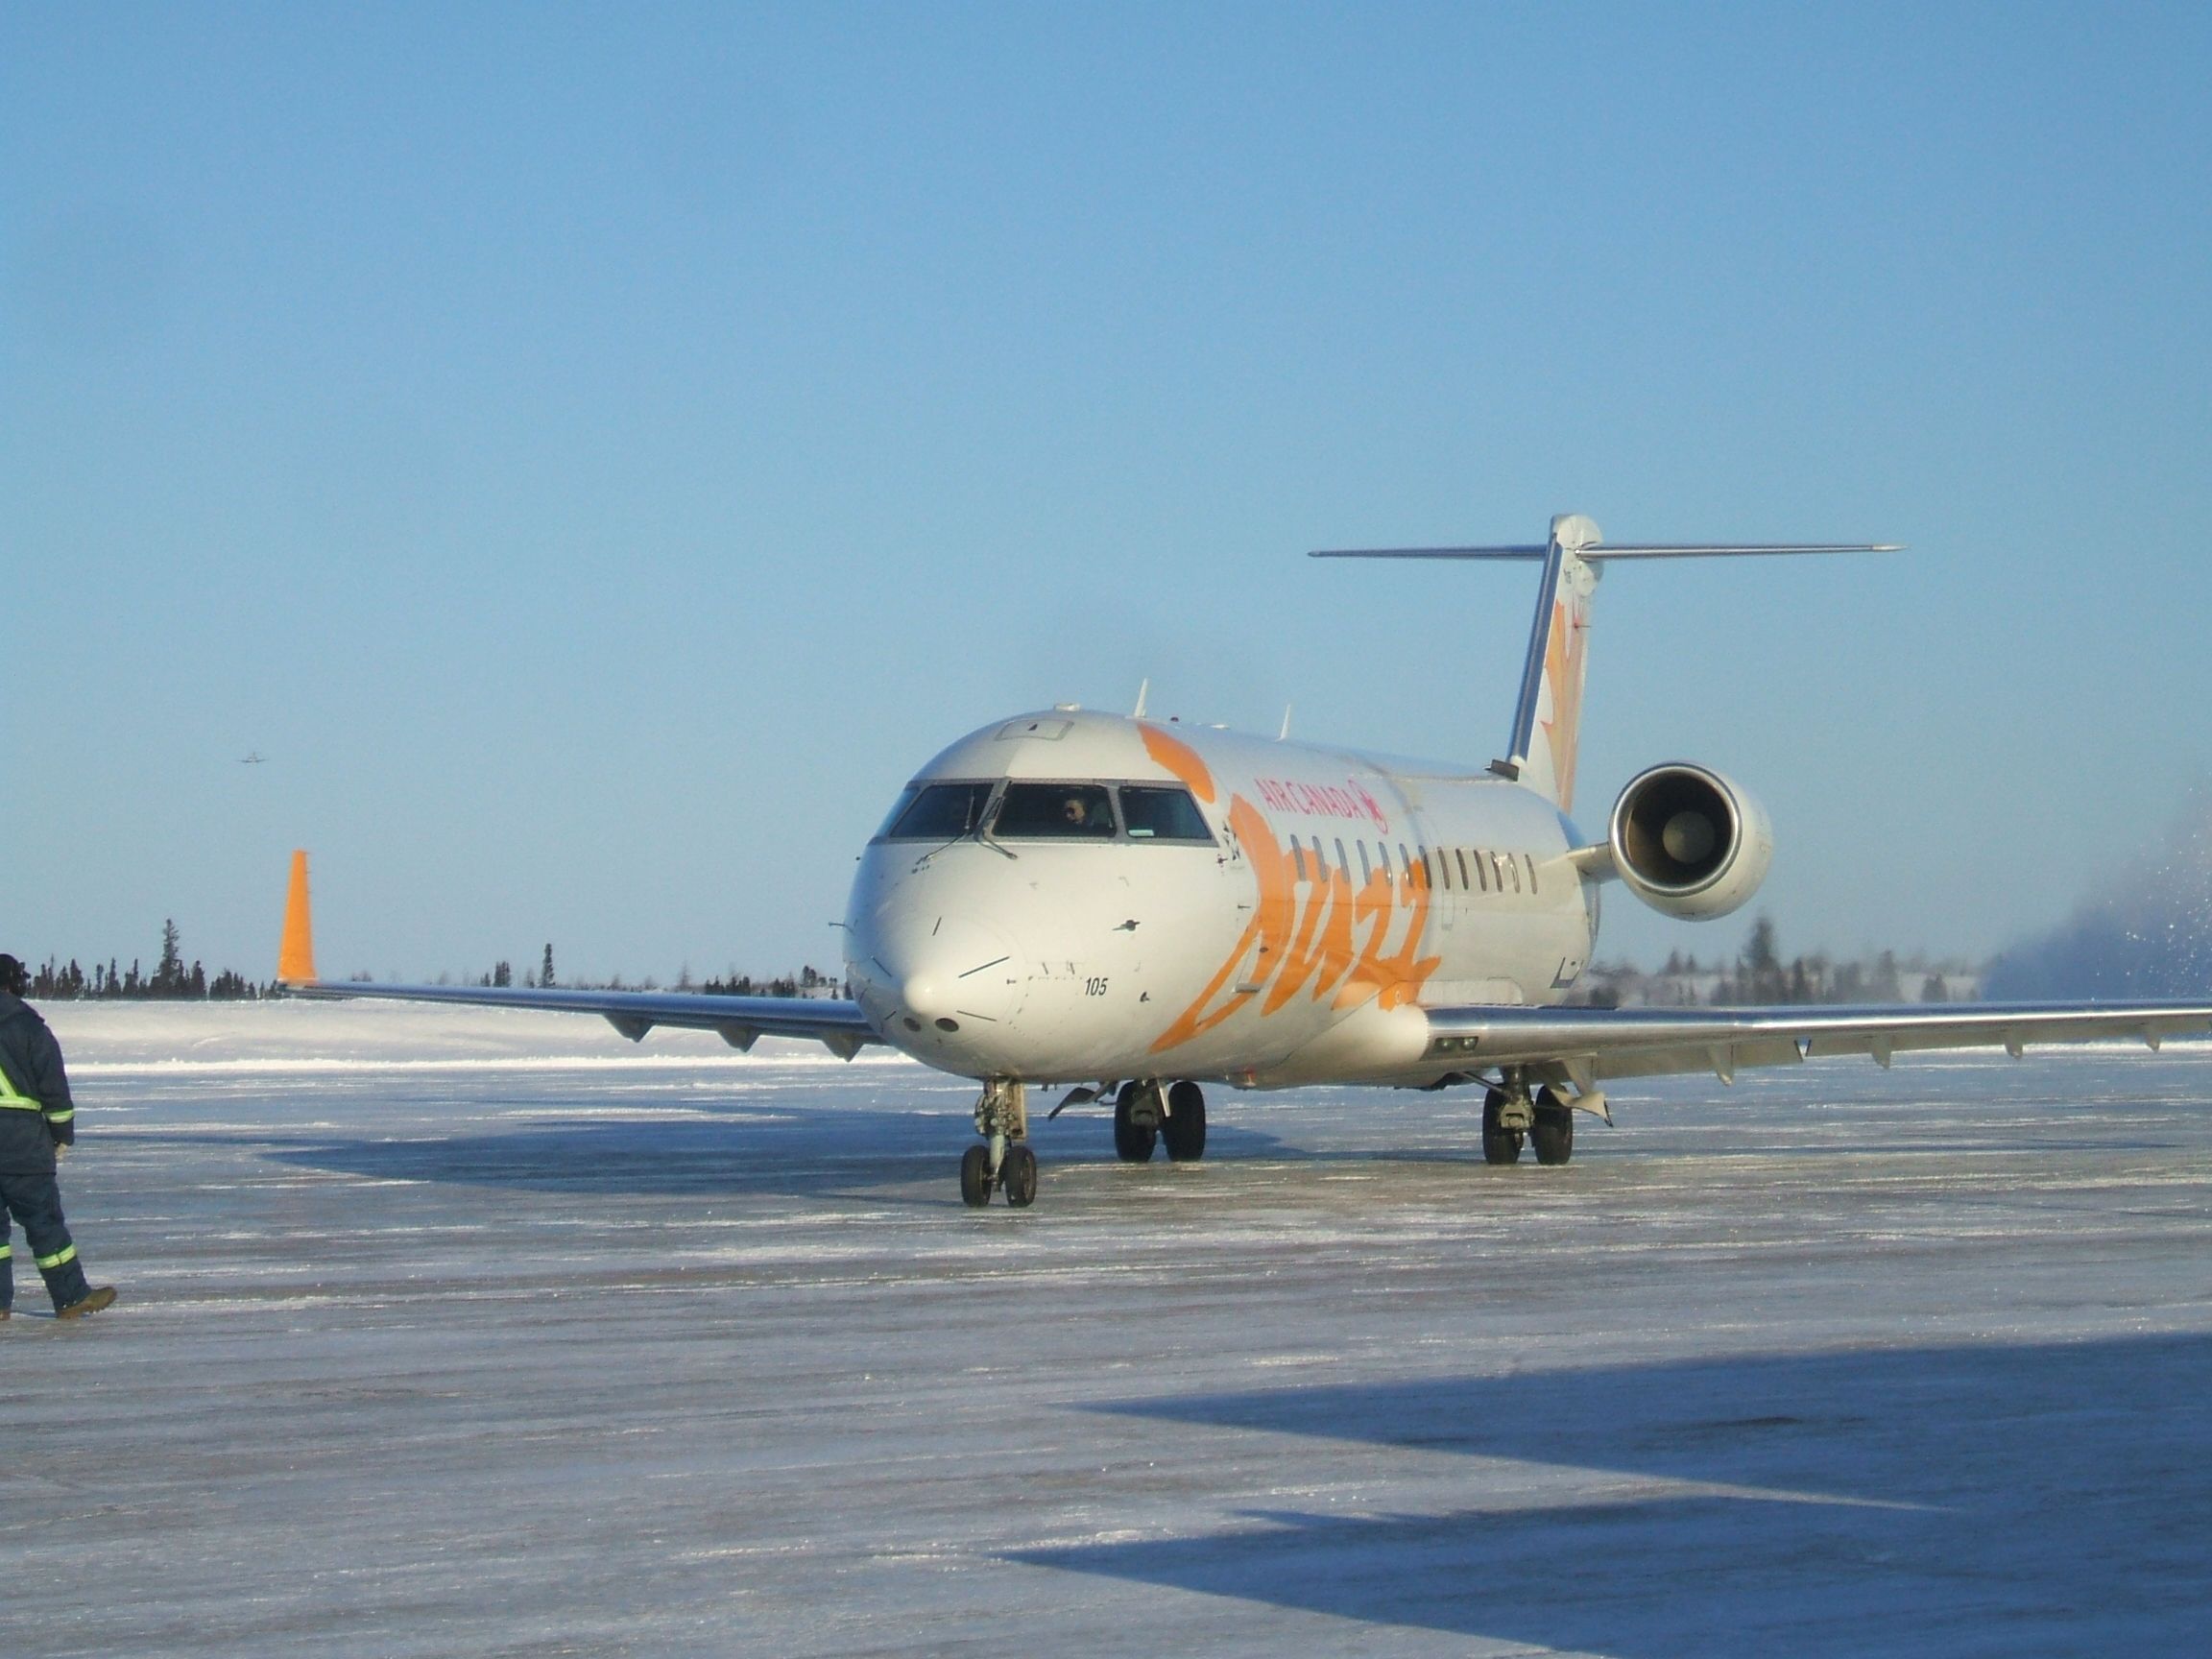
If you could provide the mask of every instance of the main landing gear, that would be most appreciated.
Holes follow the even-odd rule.
[[[1038,1162],[1026,1142],[1025,1086],[1021,1080],[994,1079],[986,1083],[975,1108],[976,1128],[987,1143],[970,1146],[961,1161],[960,1180],[963,1201],[972,1208],[987,1207],[994,1190],[1003,1190],[1009,1208],[1026,1208],[1035,1201]]]
[[[1132,1081],[1124,1084],[1115,1097],[1114,1137],[1117,1155],[1126,1163],[1149,1162],[1157,1142],[1165,1142],[1171,1162],[1195,1162],[1203,1157],[1206,1140],[1205,1096],[1197,1084],[1184,1079],[1164,1090],[1158,1081]]]
[[[1532,1141],[1539,1165],[1563,1166],[1572,1158],[1574,1135],[1574,1110],[1555,1090],[1546,1086],[1530,1095],[1525,1076],[1516,1069],[1508,1069],[1500,1088],[1491,1088],[1484,1100],[1481,1138],[1485,1161],[1496,1166],[1518,1162],[1525,1140]]]

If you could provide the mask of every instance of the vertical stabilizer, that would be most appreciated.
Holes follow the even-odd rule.
[[[1601,544],[1599,527],[1582,515],[1562,515],[1552,518],[1507,757],[1492,768],[1544,794],[1564,811],[1572,810],[1586,668],[1591,602],[1600,571],[1583,556]]]

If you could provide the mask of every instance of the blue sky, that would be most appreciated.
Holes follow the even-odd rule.
[[[2212,15],[2200,7],[12,7],[0,15],[0,541],[10,641],[0,949],[152,959],[165,916],[207,963],[271,969],[288,849],[313,849],[325,971],[473,973],[553,941],[568,974],[829,965],[854,852],[907,774],[964,730],[1053,700],[1125,708],[1149,675],[1153,710],[1311,737],[1482,760],[1503,741],[1533,584],[1527,570],[1313,565],[1312,545],[1535,538],[1554,511],[1588,511],[1614,539],[1902,539],[1903,556],[1615,569],[1599,598],[1582,773],[1586,824],[1643,763],[1682,756],[1724,767],[1768,802],[1781,846],[1765,899],[1786,947],[1983,953],[2061,918],[2104,871],[2153,842],[2212,765],[2204,525],[2212,522]],[[1604,953],[1734,950],[1748,920],[1666,925],[1615,895]]]

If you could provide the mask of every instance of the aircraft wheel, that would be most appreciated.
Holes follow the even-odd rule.
[[[1145,1086],[1134,1081],[1123,1086],[1117,1095],[1114,1116],[1114,1137],[1117,1155],[1122,1162],[1144,1163],[1151,1159],[1158,1137],[1158,1129],[1150,1124],[1140,1125],[1132,1120],[1132,1113]]]
[[[1203,1157],[1206,1141],[1206,1117],[1204,1095],[1198,1085],[1187,1080],[1175,1083],[1167,1094],[1168,1114],[1160,1131],[1171,1162],[1195,1162]]]
[[[960,1171],[961,1195],[965,1204],[972,1208],[982,1208],[989,1204],[992,1189],[989,1152],[982,1144],[969,1146],[962,1158]]]
[[[1564,1166],[1572,1157],[1574,1135],[1574,1112],[1547,1092],[1534,1108],[1534,1121],[1530,1135],[1538,1163],[1545,1166]]]
[[[1522,1131],[1503,1128],[1500,1119],[1506,1098],[1502,1091],[1493,1089],[1486,1094],[1483,1112],[1481,1136],[1483,1154],[1486,1162],[1493,1165],[1510,1165],[1517,1162],[1521,1154],[1524,1137]]]
[[[1037,1160],[1027,1145],[1017,1142],[1007,1146],[1002,1162],[1000,1180],[1009,1207],[1025,1209],[1034,1202],[1037,1185]]]

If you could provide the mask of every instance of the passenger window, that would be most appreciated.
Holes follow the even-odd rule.
[[[1210,844],[1214,840],[1189,791],[1173,786],[1123,785],[1119,790],[1124,827],[1130,838]]]
[[[1453,849],[1453,856],[1457,865],[1460,888],[1464,891],[1473,891],[1476,884],[1470,878],[1466,856],[1464,849]]]
[[[1084,783],[1011,783],[1006,787],[993,830],[999,838],[1041,838],[1111,839],[1116,831],[1108,793],[1104,785]]]
[[[1321,838],[1317,835],[1312,838],[1312,851],[1314,862],[1314,878],[1318,881],[1326,879],[1328,870]]]
[[[1302,844],[1293,836],[1290,845],[1294,865],[1296,878],[1300,882],[1308,879],[1307,867]]]
[[[1335,868],[1349,878],[1351,867],[1349,859],[1346,854],[1344,843],[1340,838],[1335,838],[1334,843],[1336,861]]]
[[[1371,882],[1374,878],[1368,855],[1368,852],[1363,840],[1356,842],[1361,874],[1361,881],[1363,886]]]
[[[979,825],[994,785],[988,781],[938,783],[917,786],[884,831],[885,839],[946,842],[973,833]]]

